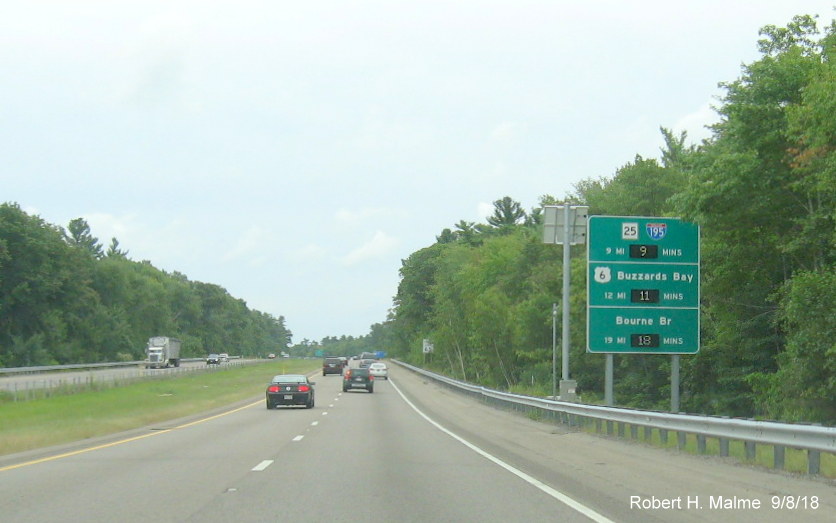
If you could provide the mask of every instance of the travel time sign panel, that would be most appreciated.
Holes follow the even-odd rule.
[[[591,262],[588,265],[588,304],[592,306],[633,306],[656,307],[697,307],[699,303],[699,267],[695,265],[645,264],[633,263]]]
[[[672,218],[590,216],[588,242],[587,315],[587,348],[588,352],[687,354],[699,351],[699,228],[695,225]]]
[[[656,218],[589,216],[588,261],[593,262],[608,261],[666,263],[684,263],[699,264],[699,229],[696,225],[669,218]]]

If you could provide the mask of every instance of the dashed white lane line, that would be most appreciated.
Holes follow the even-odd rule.
[[[317,421],[315,421],[311,423],[311,426],[317,426],[319,422]]]
[[[264,460],[256,466],[250,470],[255,471],[262,471],[264,470],[271,465],[274,461],[272,460]]]
[[[304,437],[303,435],[299,435],[295,437],[294,437],[292,441],[296,442],[301,441]]]

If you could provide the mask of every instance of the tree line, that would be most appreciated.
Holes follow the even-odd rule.
[[[412,254],[401,263],[399,288],[386,322],[374,325],[364,341],[368,347],[473,382],[506,389],[547,394],[551,389],[552,303],[560,300],[562,284],[562,249],[542,243],[541,206],[560,203],[589,205],[591,215],[678,217],[701,226],[701,351],[696,355],[682,357],[681,406],[690,412],[836,424],[836,117],[836,21],[820,31],[814,16],[796,16],[786,27],[766,26],[761,31],[759,60],[743,66],[740,78],[720,85],[725,90],[717,109],[721,121],[711,128],[712,137],[697,145],[686,145],[687,134],[661,128],[664,143],[659,160],[637,156],[610,176],[583,180],[562,201],[546,194],[529,213],[509,196],[494,202],[494,214],[483,224],[462,221],[438,234],[436,243]],[[667,410],[670,396],[670,357],[649,355],[615,355],[615,400],[620,405]],[[604,356],[585,353],[585,246],[573,247],[571,275],[571,377],[578,381],[580,392],[590,399],[603,395]],[[426,337],[434,342],[434,353],[423,355],[422,342]]]
[[[17,203],[0,204],[0,367],[13,367],[112,361],[134,361],[144,359],[144,350],[148,337],[162,335],[180,338],[183,342],[183,357],[201,357],[210,351],[258,357],[285,349],[292,339],[284,318],[249,309],[244,301],[233,297],[219,285],[192,281],[179,272],[168,273],[156,268],[148,261],[132,261],[114,237],[106,250],[92,234],[86,221],[80,218],[71,221],[66,230],[22,211]]]

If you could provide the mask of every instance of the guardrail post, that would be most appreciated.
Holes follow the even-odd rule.
[[[612,436],[613,434],[613,422],[608,420],[607,422],[606,420],[606,427],[607,435]]]
[[[644,440],[647,441],[651,441],[652,437],[652,432],[653,428],[645,425],[644,430]]]
[[[636,440],[638,439],[638,426],[636,425],[630,425],[630,427],[631,439]]]
[[[729,457],[729,440],[725,438],[718,438],[719,448],[719,452],[720,456],[725,457]],[[721,416],[722,419],[730,419],[730,416]]]
[[[705,454],[706,452],[706,438],[705,436],[701,434],[697,434],[696,439],[697,437],[697,449],[699,454]]]
[[[660,439],[660,440],[663,445],[667,445],[668,441],[668,431],[665,429],[659,429]]]
[[[820,474],[820,452],[815,450],[808,450],[808,474],[815,475]]]
[[[618,426],[618,434],[619,438],[624,438],[625,434],[625,424],[619,421]]]
[[[774,445],[773,460],[774,458],[773,464],[774,468],[781,470],[784,468],[785,462],[785,447],[777,445]]]
[[[677,432],[677,446],[678,450],[682,450],[685,448],[686,444],[686,440],[687,434],[684,432]]]
[[[754,461],[756,457],[756,446],[755,442],[749,441],[744,442],[745,451],[745,455],[747,460]]]
[[[601,420],[596,418],[595,421],[595,429],[596,433],[601,433],[602,422]]]

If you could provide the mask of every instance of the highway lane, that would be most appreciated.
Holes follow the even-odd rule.
[[[279,521],[304,518],[313,520],[430,521],[585,521],[598,516],[616,521],[777,521],[829,521],[836,509],[833,484],[756,470],[707,458],[693,457],[583,434],[497,411],[429,383],[404,370],[395,367],[392,382],[378,381],[374,395],[360,391],[341,393],[339,376],[317,377],[317,406],[313,409],[266,411],[263,399],[223,415],[189,424],[171,423],[133,432],[134,440],[28,465],[24,456],[0,460],[0,503],[3,522],[116,520],[139,521]],[[791,495],[818,499],[817,509],[771,510],[769,497]],[[711,498],[721,496],[762,501],[766,508],[710,509]],[[702,507],[644,509],[630,506],[632,497],[642,500],[695,501]],[[434,421],[428,421],[413,409],[410,403]]]
[[[305,518],[336,521],[362,519],[375,521],[514,520],[543,521],[558,515],[565,521],[583,521],[587,519],[467,448],[422,419],[400,397],[391,383],[378,381],[374,395],[359,390],[343,394],[339,376],[317,377],[316,408],[267,410],[262,399],[230,413],[194,423],[161,425],[138,432],[131,441],[108,443],[92,450],[11,468],[0,468],[0,501],[3,522],[62,521],[278,521]]]

